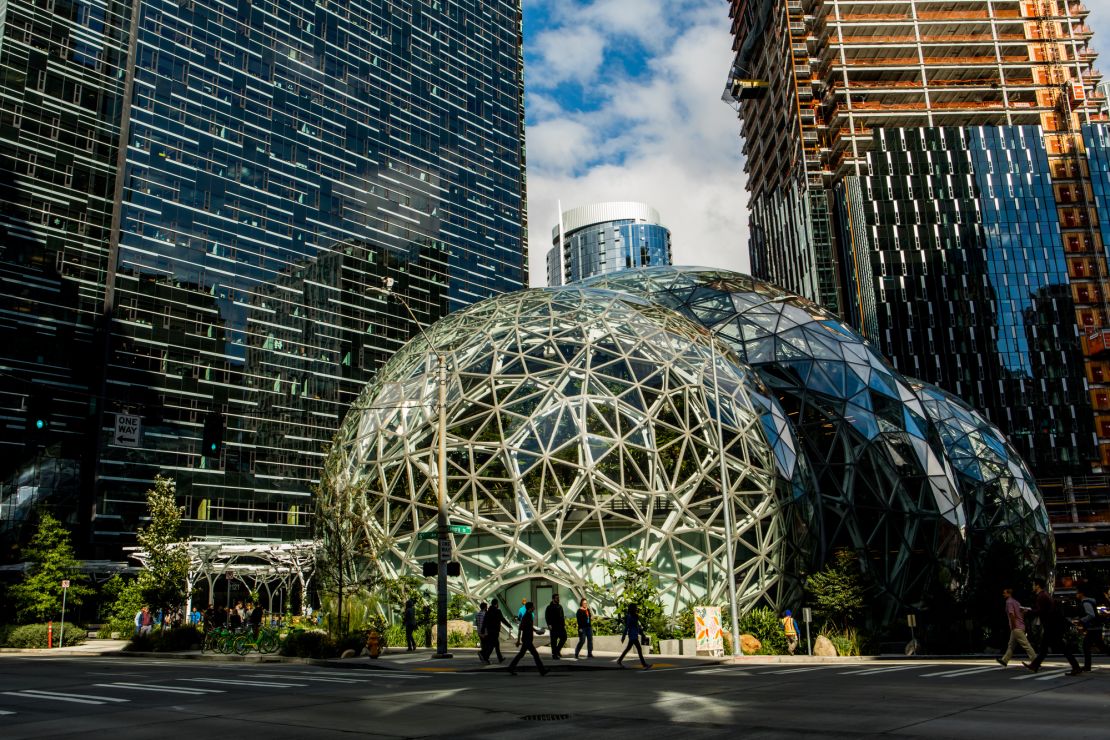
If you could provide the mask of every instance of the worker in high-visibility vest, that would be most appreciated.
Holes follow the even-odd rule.
[[[798,643],[798,629],[796,621],[792,616],[791,610],[786,610],[782,619],[787,645],[788,654],[793,655]]]

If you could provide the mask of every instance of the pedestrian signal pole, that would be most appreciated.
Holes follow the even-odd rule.
[[[59,639],[59,647],[64,647],[64,623],[66,603],[66,597],[70,583],[71,582],[67,579],[61,581],[61,585],[63,590],[63,598],[61,614],[61,621]]]

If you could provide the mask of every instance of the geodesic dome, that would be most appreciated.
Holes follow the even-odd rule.
[[[954,472],[915,392],[861,336],[825,309],[770,284],[730,271],[680,267],[657,267],[596,276],[577,284],[626,292],[673,309],[712,331],[757,372],[791,418],[820,491],[819,559],[826,559],[836,548],[857,551],[875,585],[888,597],[884,606],[888,616],[899,607],[917,604],[935,588],[955,592],[966,575],[964,541],[966,518]]]
[[[933,385],[911,378],[910,383],[921,399],[926,413],[934,425],[958,477],[967,514],[971,587],[998,590],[999,582],[991,582],[996,562],[1002,562],[1010,573],[1020,573],[1024,580],[1037,576],[1050,578],[1054,554],[1054,542],[1047,510],[1034,478],[1024,462],[999,429],[980,413],[957,397]]]
[[[741,607],[763,601],[777,607],[785,572],[795,572],[806,542],[813,488],[786,415],[750,369],[699,325],[641,298],[598,289],[532,289],[487,300],[446,317],[410,342],[385,365],[345,418],[331,454],[340,471],[338,485],[357,489],[357,510],[382,554],[379,564],[388,576],[416,571],[418,562],[436,559],[436,543],[417,534],[436,529],[436,352],[444,354],[448,370],[447,403],[448,497],[451,522],[472,526],[471,534],[451,536],[464,577],[451,585],[474,599],[499,595],[506,586],[540,578],[585,595],[590,583],[605,584],[604,564],[620,548],[631,548],[651,563],[667,604],[675,611],[695,603],[722,603],[727,592],[724,504],[731,505],[735,524],[733,572]]]

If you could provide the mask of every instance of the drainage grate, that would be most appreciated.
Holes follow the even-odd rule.
[[[525,721],[564,721],[570,718],[570,714],[535,714],[522,716],[521,719]]]

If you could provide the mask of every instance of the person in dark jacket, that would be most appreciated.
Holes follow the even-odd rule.
[[[500,633],[502,626],[509,628],[509,624],[499,608],[498,601],[494,599],[487,610],[480,635],[480,659],[487,664],[495,651],[499,663],[504,661],[500,648]]]
[[[560,602],[559,594],[553,594],[551,603],[545,608],[545,618],[550,636],[550,645],[552,660],[561,660],[561,651],[567,640],[566,623],[566,617]]]
[[[576,613],[576,618],[578,633],[578,642],[575,649],[575,658],[579,659],[580,653],[584,643],[587,645],[587,657],[592,658],[593,641],[592,624],[592,616],[587,601],[584,597],[580,602],[580,607]]]
[[[1082,584],[1076,588],[1076,597],[1081,611],[1078,622],[1083,634],[1083,641],[1082,645],[1084,658],[1083,671],[1092,671],[1092,649],[1097,645],[1103,654],[1110,654],[1102,635],[1103,629],[1103,619],[1099,613],[1095,599],[1087,596],[1087,586]]]
[[[521,647],[518,653],[511,662],[508,669],[512,675],[516,675],[516,666],[526,652],[531,654],[542,677],[549,672],[543,665],[539,655],[534,645],[534,634],[543,634],[543,630],[534,627],[534,611],[535,607],[532,602],[525,602],[525,612],[520,622],[517,640]]]
[[[637,604],[630,604],[626,613],[623,633],[621,638],[622,642],[627,638],[628,642],[617,661],[618,665],[623,668],[623,659],[634,646],[643,668],[647,669],[652,666],[644,660],[641,644],[642,637],[647,633],[639,617]]]
[[[248,601],[247,609],[248,609],[250,629],[253,634],[257,639],[264,616],[264,611],[261,604],[254,605]]]
[[[1038,578],[1034,580],[1035,603],[1029,614],[1039,618],[1042,630],[1042,635],[1036,656],[1031,662],[1022,664],[1030,671],[1036,673],[1052,647],[1060,648],[1072,669],[1069,675],[1079,675],[1082,671],[1065,638],[1065,621],[1052,597],[1047,590],[1047,585],[1044,579]]]
[[[417,628],[417,622],[414,599],[409,598],[406,602],[403,617],[403,623],[406,635],[406,643],[407,651],[416,651],[416,645],[414,633]]]

